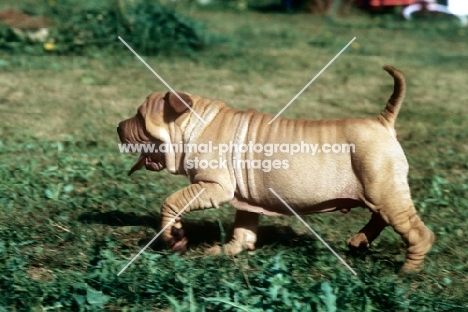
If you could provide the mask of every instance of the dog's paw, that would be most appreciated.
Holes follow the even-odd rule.
[[[348,248],[353,251],[363,251],[369,249],[370,245],[369,241],[364,233],[358,233],[346,241]]]
[[[205,253],[207,255],[218,255],[223,253],[226,255],[233,256],[238,254],[244,250],[246,250],[253,251],[255,248],[253,244],[247,244],[244,246],[239,242],[234,240],[222,246],[218,245],[212,247],[206,250]]]
[[[214,255],[220,255],[222,251],[222,249],[220,245],[216,245],[209,248],[205,251],[205,255],[213,256]]]
[[[174,226],[173,225],[170,231],[171,236],[167,243],[171,249],[172,250],[181,254],[185,253],[187,249],[187,245],[188,241],[185,235],[183,228],[178,228]]]

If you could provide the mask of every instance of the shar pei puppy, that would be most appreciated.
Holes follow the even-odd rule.
[[[224,252],[232,255],[255,248],[259,215],[293,215],[281,199],[298,214],[335,211],[348,212],[351,208],[362,207],[371,211],[370,221],[356,234],[346,241],[350,249],[367,249],[386,226],[391,226],[401,237],[408,247],[403,270],[417,270],[434,242],[434,235],[425,225],[417,214],[412,201],[407,180],[408,162],[396,136],[394,125],[405,94],[405,80],[402,73],[390,66],[383,67],[394,78],[394,90],[382,112],[374,118],[348,118],[313,120],[278,118],[271,123],[273,116],[251,109],[243,111],[228,107],[222,100],[213,100],[181,92],[151,93],[138,109],[136,115],[119,123],[117,130],[121,143],[146,145],[147,149],[132,168],[130,173],[143,167],[153,171],[167,170],[172,173],[188,176],[191,184],[167,197],[161,208],[163,239],[173,250],[185,251],[187,242],[178,214],[202,209],[215,208],[229,202],[236,210],[232,240],[224,246]],[[208,253],[217,253],[222,249],[216,245]]]

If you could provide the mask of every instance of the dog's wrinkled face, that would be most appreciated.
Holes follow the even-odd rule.
[[[187,105],[192,107],[192,101],[188,94],[178,92],[179,96],[186,102],[184,103],[173,93],[168,92],[166,93],[152,93],[139,108],[136,115],[119,123],[117,130],[121,143],[134,144],[146,144],[157,152],[150,152],[147,150],[141,154],[136,163],[133,165],[128,174],[129,176],[135,171],[140,169],[144,166],[148,170],[155,171],[159,171],[166,168],[166,154],[159,152],[159,146],[164,143],[171,143],[169,135],[168,120],[174,120],[182,113],[188,109]]]

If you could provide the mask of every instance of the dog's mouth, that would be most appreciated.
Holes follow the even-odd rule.
[[[139,157],[135,164],[132,167],[128,173],[129,176],[134,172],[140,169],[144,166],[147,170],[156,171],[160,171],[165,168],[165,158],[163,153],[158,153],[146,154],[142,153]]]

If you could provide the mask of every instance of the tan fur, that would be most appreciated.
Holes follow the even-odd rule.
[[[171,173],[187,175],[192,184],[176,192],[167,198],[161,209],[162,225],[167,225],[180,210],[198,193],[205,187],[204,192],[187,208],[186,212],[215,207],[230,202],[237,210],[233,240],[224,247],[227,254],[235,254],[244,249],[254,249],[259,213],[270,215],[290,215],[291,213],[269,189],[273,189],[299,214],[340,210],[345,212],[357,206],[368,208],[372,213],[372,218],[362,230],[347,241],[349,248],[369,248],[371,243],[388,224],[402,237],[408,247],[404,269],[418,269],[434,240],[434,235],[423,223],[417,215],[412,202],[407,181],[408,165],[402,149],[395,136],[394,123],[404,97],[405,85],[403,74],[390,66],[385,66],[385,70],[394,77],[395,89],[383,112],[377,118],[347,118],[327,120],[295,120],[280,118],[268,125],[273,116],[252,110],[242,111],[227,107],[221,100],[210,100],[186,93],[178,93],[192,109],[182,108],[181,100],[172,93],[152,93],[141,106],[137,115],[120,123],[118,130],[121,142],[209,143],[235,143],[290,144],[304,142],[319,144],[355,144],[355,153],[318,153],[313,156],[306,153],[291,154],[279,153],[268,156],[260,153],[242,153],[234,151],[223,155],[227,162],[227,168],[188,168],[187,162],[196,158],[210,161],[219,159],[218,152],[175,152],[164,154],[165,166]],[[232,165],[232,159],[263,160],[281,159],[288,162],[289,167],[266,172],[260,169],[248,168],[237,168]],[[175,222],[174,227],[163,232],[163,239],[175,250],[185,250],[187,241],[183,234],[180,220]],[[221,249],[215,246],[208,253],[218,253]],[[205,120],[205,125],[195,115],[192,110]]]

